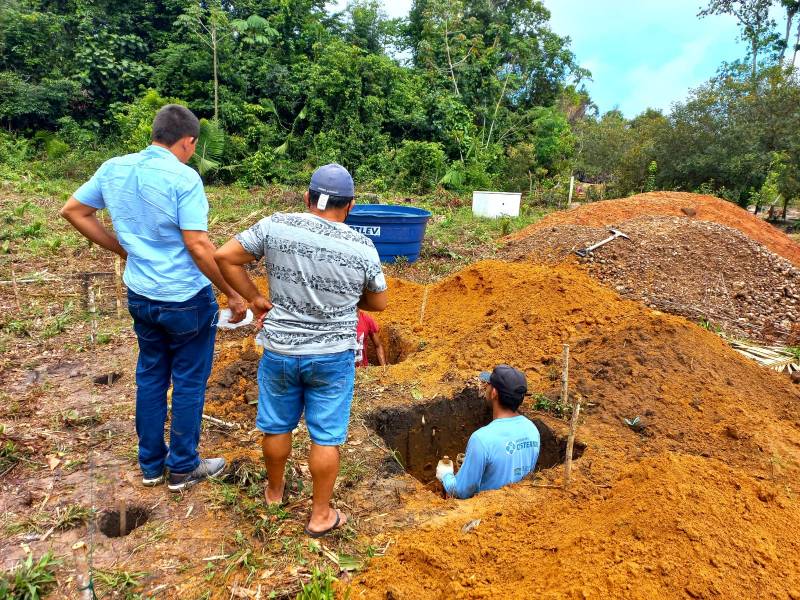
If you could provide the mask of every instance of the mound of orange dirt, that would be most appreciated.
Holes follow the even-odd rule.
[[[455,403],[478,372],[505,361],[526,371],[530,391],[552,401],[558,394],[562,343],[571,344],[570,389],[581,396],[585,408],[578,436],[586,449],[574,466],[574,483],[569,492],[528,481],[464,501],[438,499],[428,490],[415,486],[403,510],[420,512],[404,530],[391,523],[364,542],[388,550],[353,581],[352,597],[409,599],[458,598],[507,598],[800,597],[800,547],[793,533],[800,511],[796,500],[800,457],[800,386],[741,357],[717,336],[689,322],[620,297],[571,263],[551,266],[483,260],[429,287],[391,279],[389,310],[376,315],[393,365],[387,371],[374,367],[360,374],[353,416],[356,422],[388,407],[418,408],[435,398]],[[254,362],[257,354],[236,355],[249,347],[222,353],[209,389],[230,390],[230,405],[218,405],[224,414],[232,414],[255,384],[251,371],[235,361]],[[385,518],[388,510],[369,515],[351,499],[355,530],[366,536],[369,527]],[[537,474],[551,485],[559,485],[560,469],[556,467]],[[478,518],[480,523],[466,533],[462,527]],[[639,417],[636,429],[625,423]]]
[[[601,489],[586,483],[566,492],[523,485],[483,494],[480,503],[472,499],[421,531],[408,531],[398,536],[385,557],[374,560],[367,572],[357,578],[350,597],[401,600],[499,598],[507,599],[702,598],[800,598],[800,545],[794,533],[800,509],[793,495],[771,481],[756,481],[746,472],[729,467],[723,462],[694,456],[664,454],[633,464],[620,463],[610,487]],[[481,522],[467,533],[462,533],[463,526],[476,518]]]
[[[800,465],[800,394],[787,379],[743,359],[715,335],[691,323],[623,299],[570,264],[553,267],[484,260],[430,287],[394,280],[390,282],[391,309],[378,316],[387,343],[400,343],[399,361],[378,382],[387,391],[392,383],[405,383],[420,390],[424,397],[451,397],[481,370],[505,361],[526,371],[531,392],[557,398],[562,342],[571,344],[571,388],[582,396],[586,412],[579,434],[587,449],[576,465],[579,481],[570,494],[526,483],[464,501],[451,501],[451,511],[422,530],[385,534],[397,542],[357,580],[353,596],[382,598],[675,597],[786,595],[800,588],[797,542],[785,530],[800,513],[793,496]],[[385,394],[378,403],[421,401]],[[462,534],[462,526],[481,518],[478,528]],[[623,420],[637,417],[640,425],[634,432]],[[546,479],[558,483],[557,468],[543,474]]]
[[[800,266],[800,246],[788,236],[768,223],[732,203],[712,196],[680,192],[651,192],[626,198],[589,203],[571,210],[553,213],[534,224],[507,238],[513,240],[520,239],[539,229],[561,225],[612,226],[637,217],[662,215],[667,216],[678,216],[716,222],[739,230],[751,238],[761,243],[777,254]]]
[[[759,367],[729,348],[718,336],[690,323],[623,299],[570,264],[553,267],[485,260],[428,287],[390,279],[390,308],[377,316],[390,354],[400,360],[381,381],[413,383],[427,396],[453,395],[481,371],[503,362],[525,370],[531,391],[556,395],[560,371],[559,362],[563,342],[571,345],[573,388],[592,404],[588,412],[595,420],[617,428],[624,418],[641,417],[649,433],[643,438],[626,432],[624,443],[632,442],[630,452],[680,450],[766,464],[758,449],[781,443],[769,424],[787,418],[800,421],[800,394],[787,379]]]

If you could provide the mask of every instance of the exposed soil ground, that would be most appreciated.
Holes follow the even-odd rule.
[[[508,260],[480,261],[428,286],[391,278],[389,310],[377,316],[392,365],[360,370],[335,502],[352,517],[348,526],[330,538],[311,543],[302,533],[309,511],[308,435],[302,423],[295,435],[290,473],[294,482],[287,507],[269,510],[261,500],[264,479],[255,424],[255,374],[260,353],[248,331],[221,332],[205,412],[233,426],[205,423],[200,451],[206,456],[225,455],[231,466],[223,481],[203,484],[180,496],[138,484],[133,416],[135,341],[124,319],[115,320],[114,303],[104,304],[100,329],[115,332],[109,344],[69,346],[58,335],[39,345],[25,337],[19,352],[3,354],[0,445],[13,441],[23,457],[0,475],[0,568],[8,569],[30,549],[36,557],[50,549],[62,557],[52,598],[75,598],[75,567],[69,548],[78,539],[91,545],[100,593],[106,597],[207,598],[292,598],[316,567],[333,569],[352,598],[800,598],[800,545],[794,532],[800,517],[800,386],[743,358],[709,330],[624,296],[600,282],[609,263],[536,265],[524,251]],[[503,361],[525,370],[533,396],[523,408],[548,439],[540,470],[519,484],[465,501],[446,499],[428,471],[442,453],[452,454],[486,415],[477,405],[476,374]],[[571,488],[560,489],[567,410],[558,401],[562,343],[571,344],[571,399],[581,397],[583,407]],[[709,273],[727,259],[712,248],[736,237],[728,228],[688,221],[690,230],[708,239]],[[670,244],[672,214],[662,221],[631,216],[644,235],[664,236],[664,249]],[[126,536],[113,537],[120,501],[136,510],[128,520],[139,525]],[[632,285],[659,269],[655,256],[642,272],[618,244],[615,251],[630,269]],[[765,285],[775,286],[777,259],[768,252],[747,276],[771,265]],[[100,512],[69,523],[58,517],[75,506]],[[5,288],[0,302],[8,308],[16,301]]]
[[[798,515],[796,478],[800,465],[800,394],[787,379],[743,359],[714,334],[688,322],[623,299],[572,266],[549,267],[485,260],[429,287],[392,279],[390,309],[378,316],[394,364],[385,372],[372,367],[359,382],[363,397],[354,414],[370,419],[395,407],[424,406],[434,397],[463,401],[462,390],[478,371],[504,361],[525,369],[532,390],[556,401],[562,342],[571,343],[574,388],[588,404],[579,435],[586,448],[576,464],[580,478],[570,494],[527,483],[465,501],[446,501],[447,514],[428,521],[423,531],[408,529],[399,534],[387,526],[371,538],[377,547],[396,539],[384,559],[375,559],[354,584],[354,596],[407,598],[478,597],[524,597],[540,592],[552,598],[585,591],[588,597],[652,597],[655,589],[666,597],[715,594],[773,592],[784,598],[800,584],[795,542],[784,530]],[[410,488],[403,505],[410,511],[442,504],[433,487]],[[560,472],[557,467],[537,474],[544,482],[558,482]],[[247,395],[247,382],[226,414],[234,414]],[[471,533],[461,534],[462,526],[479,517],[482,523]],[[562,575],[567,567],[582,573],[574,581]],[[639,416],[636,432],[622,421]],[[757,539],[757,546],[746,559],[741,552]],[[709,566],[687,569],[699,557]],[[757,565],[749,570],[740,569],[743,563]],[[542,415],[551,424],[558,420]]]
[[[573,253],[609,236],[609,228],[567,224],[531,229],[527,237],[512,240],[499,252],[502,257],[512,260],[537,260],[550,263],[575,260],[587,267],[590,274],[626,297],[639,300],[655,308],[709,324],[729,334],[766,342],[793,345],[800,343],[800,268],[734,228],[681,215],[680,217],[644,216],[620,222],[617,227],[630,238],[619,238],[598,249],[585,258],[579,258]]]
[[[577,464],[581,479],[570,493],[524,484],[464,501],[450,501],[453,511],[420,531],[403,531],[386,557],[373,561],[354,587],[355,597],[431,598],[618,597],[794,597],[800,585],[797,541],[785,530],[800,515],[796,485],[800,455],[800,395],[788,380],[742,359],[713,334],[683,320],[623,300],[570,267],[547,268],[485,261],[429,288],[423,325],[407,325],[408,315],[418,316],[425,293],[421,287],[393,281],[391,310],[382,320],[384,330],[396,328],[426,344],[389,371],[388,379],[414,380],[426,394],[447,393],[476,371],[501,361],[524,368],[533,389],[555,395],[561,341],[572,345],[575,388],[590,404],[579,434],[588,447]],[[640,416],[644,428],[635,433],[622,419]],[[461,528],[476,518],[482,523],[467,534]]]

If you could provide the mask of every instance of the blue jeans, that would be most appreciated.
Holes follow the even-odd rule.
[[[351,350],[338,353],[295,356],[279,354],[265,350],[258,368],[259,393],[256,426],[260,431],[270,434],[290,433],[297,425],[304,408],[306,423],[312,442],[318,445],[335,446],[343,444],[346,440],[355,379],[355,353]]]
[[[136,372],[136,428],[139,444],[139,463],[144,476],[148,478],[160,476],[166,466],[171,472],[182,474],[192,472],[199,464],[198,447],[207,380],[211,370],[216,329],[214,319],[219,308],[210,285],[191,298],[182,302],[165,302],[150,299],[128,290],[128,304],[139,346],[139,354]],[[171,428],[168,448],[163,439],[167,412],[167,391],[171,381],[173,386]]]

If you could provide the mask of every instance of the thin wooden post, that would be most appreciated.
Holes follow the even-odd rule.
[[[114,259],[115,281],[116,303],[116,315],[117,319],[122,318],[122,297],[121,274],[121,258],[116,254]]]
[[[14,296],[17,310],[21,312],[21,304],[19,294],[13,260],[11,263],[11,278]]]
[[[94,289],[91,280],[87,279],[87,305],[90,316],[90,340],[92,344],[96,344],[97,332],[96,306]]]
[[[430,287],[426,285],[424,290],[423,299],[420,311],[419,324],[422,325],[426,309],[427,301]]]
[[[574,176],[570,177],[569,191],[567,207],[572,203],[573,194],[574,186]]]
[[[124,475],[125,475],[124,470],[120,469],[119,474],[119,482],[117,488],[117,506],[119,513],[119,525],[120,529],[119,534],[121,538],[127,534],[127,520],[128,516],[127,511],[127,503],[124,494],[124,484],[125,480]]]
[[[569,404],[568,393],[569,365],[569,344],[563,344],[562,365],[562,370],[561,393],[560,402],[562,406],[566,406]]]
[[[79,541],[72,546],[73,555],[76,565],[76,582],[79,594],[78,595],[79,600],[93,600],[94,596],[91,585],[91,576],[89,572],[87,556],[87,549],[86,545],[83,541]]]
[[[581,408],[581,400],[580,396],[577,396],[573,408],[566,448],[565,466],[564,485],[565,489],[569,487],[571,476],[573,451],[574,445],[574,441],[578,425],[578,421]]]

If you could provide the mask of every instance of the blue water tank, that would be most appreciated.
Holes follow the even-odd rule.
[[[410,263],[418,260],[427,222],[431,215],[429,211],[415,207],[387,205],[355,205],[344,223],[370,238],[378,251],[381,261],[387,263],[394,263],[399,256],[405,257]]]

